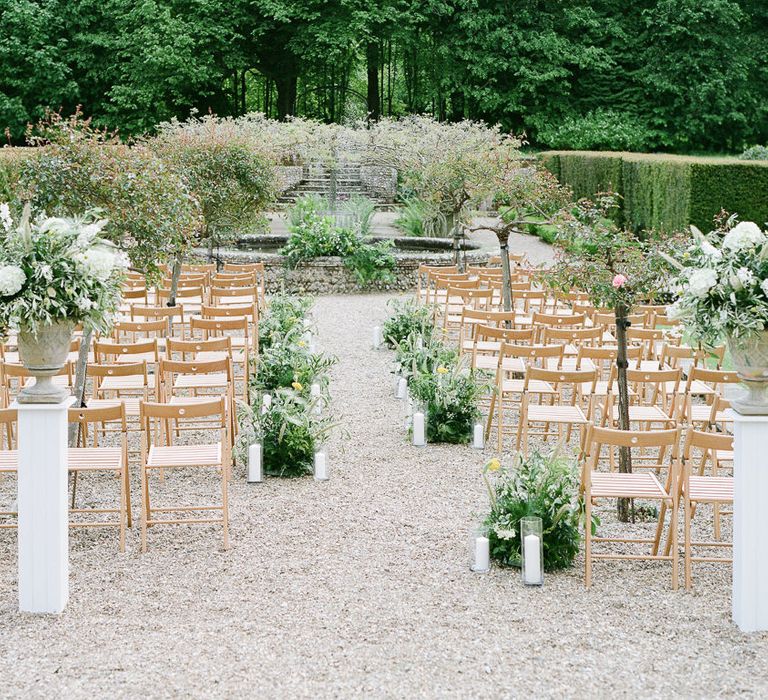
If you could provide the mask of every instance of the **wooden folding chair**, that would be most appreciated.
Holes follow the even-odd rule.
[[[581,492],[585,503],[585,587],[591,587],[593,560],[644,560],[672,561],[672,589],[678,590],[677,502],[676,489],[679,447],[681,432],[679,428],[657,431],[626,431],[590,426],[586,440],[586,452],[582,464]],[[592,509],[599,500],[619,498],[642,499],[660,502],[659,517],[654,538],[597,537],[592,534]],[[645,470],[639,473],[599,472],[602,451],[605,447],[611,454],[620,448],[649,450],[658,449],[660,461],[668,455],[668,474],[665,485],[661,484],[653,470]],[[593,543],[650,544],[650,554],[632,554],[608,552],[593,553]],[[659,549],[667,509],[670,510],[671,553],[660,554]]]
[[[141,404],[141,417],[143,429],[141,467],[142,498],[143,502],[141,540],[142,552],[147,552],[147,529],[158,525],[179,524],[222,524],[224,549],[229,549],[228,516],[228,487],[227,476],[231,458],[229,424],[224,396],[208,401],[190,404],[174,405],[145,402]],[[207,503],[198,505],[176,504],[153,506],[150,496],[150,476],[151,471],[174,470],[179,469],[215,469],[221,473],[221,503]],[[202,418],[214,421],[214,429],[218,435],[218,441],[201,444],[183,445],[173,445],[171,431],[165,431],[165,443],[156,441],[163,431],[155,431],[153,423],[158,422],[164,424]],[[220,517],[201,517],[199,513],[206,514],[220,512]],[[180,514],[192,514],[192,517],[178,517]],[[175,513],[176,517],[165,517]]]
[[[565,442],[569,441],[574,428],[580,432],[579,446],[582,450],[585,437],[585,428],[589,424],[591,415],[591,403],[582,406],[583,385],[590,387],[589,395],[593,391],[598,377],[597,370],[551,370],[528,366],[523,380],[521,405],[517,433],[516,449],[527,452],[532,423],[544,425],[542,432],[535,433],[546,441],[552,425],[557,426],[558,434],[562,440],[562,428],[566,429]],[[540,386],[552,387],[554,394]],[[538,396],[538,403],[532,402],[532,396]],[[542,403],[545,396],[550,403]]]
[[[148,306],[133,304],[130,311],[130,317],[131,321],[153,319],[165,319],[168,324],[167,336],[176,336],[185,337],[185,328],[188,316],[185,312],[183,305],[179,304],[173,307],[163,306]]]
[[[69,408],[69,422],[78,424],[78,446],[68,450],[68,470],[73,477],[71,514],[92,515],[118,514],[117,520],[90,520],[82,521],[70,519],[70,527],[119,527],[119,552],[125,552],[125,528],[132,525],[128,460],[127,426],[125,406],[121,403],[97,408]],[[79,474],[92,474],[97,472],[113,473],[118,478],[119,490],[119,506],[115,508],[74,508]],[[99,444],[100,427],[107,423],[114,424],[119,423],[120,441],[119,447],[103,446]],[[92,445],[88,445],[90,435]]]

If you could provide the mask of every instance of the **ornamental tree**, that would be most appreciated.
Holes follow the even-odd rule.
[[[552,288],[564,292],[586,291],[595,306],[612,309],[615,316],[617,351],[618,420],[620,429],[629,430],[629,403],[626,371],[628,367],[626,330],[630,324],[627,317],[637,303],[651,303],[668,294],[669,265],[663,254],[678,249],[678,238],[648,232],[643,239],[614,224],[614,215],[618,206],[616,196],[611,193],[597,195],[596,201],[581,200],[573,210],[563,212],[558,221],[558,233],[555,243],[557,250],[556,261],[546,278]],[[630,450],[623,447],[620,451],[619,472],[630,473],[632,469]],[[620,520],[627,522],[631,513],[628,499],[619,499],[618,513]]]
[[[144,141],[182,180],[199,204],[201,212],[200,238],[207,243],[209,262],[213,260],[213,249],[231,234],[254,227],[258,222],[261,213],[274,197],[275,189],[274,155],[266,146],[248,138],[233,120],[223,120],[209,114],[201,119],[192,118],[186,122],[172,121],[159,125],[157,136]]]

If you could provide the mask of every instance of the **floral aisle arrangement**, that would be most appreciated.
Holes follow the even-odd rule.
[[[683,320],[690,335],[707,347],[713,347],[725,340],[740,377],[750,391],[749,395],[734,402],[735,408],[748,413],[768,413],[768,235],[755,222],[738,222],[735,216],[716,221],[715,229],[706,235],[693,226],[694,243],[683,253],[677,288],[679,297],[670,309],[670,316]]]
[[[327,410],[329,403],[327,372],[337,360],[325,354],[312,352],[308,338],[311,333],[306,321],[307,313],[311,307],[311,299],[281,295],[272,299],[267,311],[260,320],[260,354],[254,363],[251,382],[252,405],[241,404],[239,411],[240,432],[236,452],[237,459],[245,463],[249,446],[257,441],[262,444],[264,473],[275,476],[296,477],[312,473],[315,453],[322,446],[336,425]]]
[[[81,218],[52,218],[41,215],[32,219],[29,205],[25,209],[19,221],[14,223],[7,205],[2,204],[0,212],[0,330],[4,336],[11,330],[17,331],[21,359],[37,378],[35,385],[23,389],[18,400],[24,402],[59,402],[67,393],[51,385],[50,377],[60,370],[66,359],[74,326],[78,324],[97,332],[106,332],[110,327],[119,305],[122,281],[129,262],[126,255],[99,235],[108,221],[97,218],[97,212],[89,212]]]
[[[478,404],[481,397],[487,394],[490,389],[489,377],[468,367],[460,358],[458,352],[441,341],[434,330],[429,310],[409,301],[402,303],[394,302],[393,313],[384,325],[385,336],[395,348],[395,360],[398,374],[408,380],[408,388],[411,401],[426,415],[426,437],[428,442],[466,444],[472,439],[475,422],[480,418]]]
[[[521,561],[520,523],[522,518],[533,516],[541,518],[543,527],[543,561],[545,570],[550,571],[571,567],[578,552],[580,539],[580,521],[583,510],[578,494],[578,476],[574,461],[557,452],[546,454],[534,451],[528,455],[519,454],[511,467],[504,466],[496,457],[484,466],[483,475],[489,493],[491,508],[483,523],[489,539],[491,558],[501,565],[520,567]],[[600,523],[597,517],[593,516],[593,529]]]

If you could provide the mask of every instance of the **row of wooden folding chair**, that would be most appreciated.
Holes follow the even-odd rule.
[[[147,529],[158,525],[206,523],[222,525],[224,548],[228,548],[228,475],[231,462],[231,442],[225,400],[220,398],[177,405],[142,401],[140,405],[140,420],[142,428],[140,472],[142,500],[141,541],[142,552],[147,550]],[[69,409],[69,420],[78,426],[78,445],[68,450],[69,471],[73,479],[70,527],[117,527],[119,532],[119,549],[124,552],[126,527],[132,527],[126,412],[122,402],[104,406]],[[220,502],[191,505],[184,503],[166,503],[157,506],[152,502],[150,474],[181,469],[219,470],[221,485]],[[77,508],[75,498],[78,475],[92,474],[98,472],[116,475],[118,506]],[[17,418],[15,409],[0,409],[0,475],[7,477],[18,473],[18,462],[15,425]],[[157,428],[157,424],[179,423],[192,419],[198,424],[202,418],[210,422],[209,429],[218,435],[218,439],[208,442],[174,446],[171,431]],[[104,445],[104,424],[116,425],[119,438],[116,445]],[[17,515],[14,509],[5,509],[0,512],[0,528],[14,528],[16,523],[5,521]],[[215,517],[208,516],[214,513],[221,513]]]
[[[682,451],[680,447],[682,428],[657,431],[623,431],[590,426],[582,472],[581,489],[585,503],[585,585],[591,586],[593,563],[596,559],[646,559],[672,562],[672,588],[678,588],[678,509],[682,503],[684,514],[684,557],[685,587],[690,590],[692,583],[692,566],[694,562],[730,562],[732,558],[694,554],[694,548],[719,548],[732,546],[716,537],[712,540],[693,540],[692,522],[697,506],[708,503],[715,508],[733,503],[733,478],[715,472],[705,476],[702,466],[695,466],[696,457],[703,462],[708,455],[731,452],[732,436],[700,431],[690,428],[686,431]],[[655,535],[651,538],[597,537],[592,533],[591,524],[592,507],[600,500],[620,498],[639,499],[659,502],[659,509]],[[651,468],[629,473],[599,470],[602,454],[606,449],[611,453],[622,448],[632,451],[658,449],[658,463]],[[593,545],[611,543],[650,545],[647,553],[617,553],[613,551],[594,552]],[[667,511],[670,515],[666,543],[661,547]],[[663,466],[667,471],[663,485],[657,476]]]

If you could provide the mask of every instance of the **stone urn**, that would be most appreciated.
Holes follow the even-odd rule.
[[[747,388],[748,392],[731,401],[733,408],[741,414],[750,415],[761,415],[768,414],[768,330],[765,330],[740,337],[729,336],[727,342],[732,361],[739,378]]]
[[[54,384],[52,378],[58,374],[65,365],[69,353],[74,326],[72,322],[64,320],[48,325],[39,326],[35,334],[22,325],[18,334],[18,348],[21,361],[35,379],[35,383],[29,383],[19,393],[17,401],[23,404],[44,403],[42,404],[59,403],[70,395],[69,391]]]

